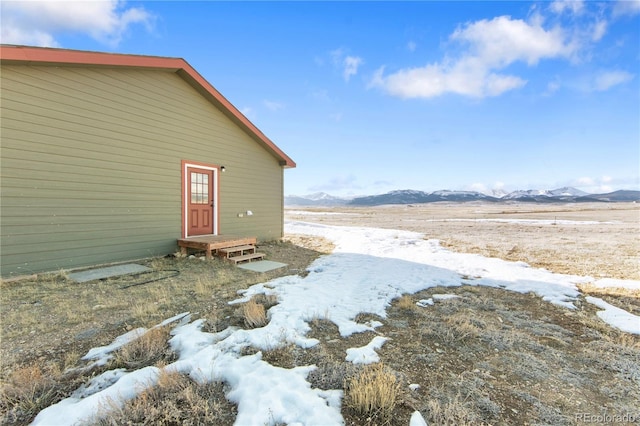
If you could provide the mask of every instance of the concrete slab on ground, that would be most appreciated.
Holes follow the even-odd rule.
[[[122,265],[118,265],[76,272],[68,274],[69,278],[79,283],[82,283],[94,280],[108,278],[125,275],[147,272],[153,270],[140,264],[124,264]]]
[[[287,266],[288,265],[283,263],[272,261],[266,260],[258,261],[240,264],[237,265],[238,267],[256,272],[265,272]]]

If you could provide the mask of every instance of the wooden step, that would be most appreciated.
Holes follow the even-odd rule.
[[[250,254],[228,257],[227,260],[231,261],[235,264],[248,261],[257,260],[261,260],[264,258],[265,254],[261,253],[250,253]]]
[[[229,258],[249,254],[255,253],[256,247],[253,245],[240,245],[242,246],[227,247],[218,249],[218,254],[223,257]]]

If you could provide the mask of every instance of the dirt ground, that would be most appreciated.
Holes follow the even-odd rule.
[[[442,245],[454,251],[473,253],[515,261],[524,261],[535,267],[545,268],[554,272],[601,278],[612,278],[640,280],[640,205],[633,203],[591,203],[542,205],[529,203],[509,204],[475,203],[434,203],[402,206],[313,208],[303,210],[291,207],[287,211],[287,218],[294,220],[311,221],[325,224],[400,229],[423,233],[427,239],[439,239]]]
[[[382,362],[395,373],[402,390],[392,417],[358,414],[349,407],[347,395],[342,413],[347,425],[408,425],[411,413],[417,409],[433,425],[583,424],[602,415],[625,416],[640,422],[640,337],[624,333],[605,324],[596,316],[597,308],[580,298],[574,311],[543,302],[538,296],[496,289],[463,285],[459,287],[433,288],[395,300],[383,319],[363,312],[357,321],[377,320],[385,324],[374,332],[361,333],[342,339],[333,323],[321,318],[312,322],[310,335],[321,343],[307,350],[296,347],[277,348],[262,355],[264,360],[284,368],[313,364],[319,367],[307,378],[315,388],[348,390],[345,383],[361,369],[345,361],[346,348],[364,346],[379,334],[390,338],[378,352]],[[285,241],[261,245],[268,259],[287,263],[288,267],[262,274],[239,269],[224,261],[175,258],[150,259],[142,262],[154,270],[152,276],[109,279],[82,284],[72,283],[63,272],[2,285],[0,424],[27,425],[39,410],[69,395],[79,384],[113,366],[72,376],[64,372],[84,364],[79,358],[93,347],[108,344],[117,336],[136,327],[150,327],[180,312],[193,312],[194,318],[206,318],[205,331],[216,332],[230,326],[245,327],[239,308],[228,305],[243,288],[287,274],[303,274],[312,261],[333,248],[327,240],[290,234]],[[636,204],[604,204],[539,206],[527,205],[448,204],[362,208],[313,209],[304,213],[296,209],[287,209],[287,219],[329,224],[404,229],[424,233],[426,238],[438,238],[448,249],[522,261],[557,272],[625,279],[639,279],[640,209]],[[100,424],[234,424],[235,406],[224,399],[224,383],[206,389],[184,378],[176,387],[158,391],[158,400],[146,394]],[[600,292],[592,288],[593,294],[640,316],[640,291]],[[459,298],[439,302],[425,309],[414,303],[439,293],[455,293]],[[165,358],[147,365],[164,365],[173,359],[165,342]],[[199,414],[194,410],[207,401],[216,403]],[[185,395],[204,395],[186,405]],[[161,279],[137,285],[148,278]]]

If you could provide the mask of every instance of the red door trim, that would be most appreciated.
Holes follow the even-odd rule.
[[[188,231],[187,196],[188,192],[187,189],[188,178],[187,180],[187,168],[198,168],[213,171],[213,199],[214,203],[213,218],[213,235],[219,234],[219,219],[220,215],[219,210],[219,192],[220,166],[218,165],[186,160],[181,160],[181,238],[189,238]]]

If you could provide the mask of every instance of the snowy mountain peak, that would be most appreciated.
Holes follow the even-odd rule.
[[[503,197],[505,199],[532,198],[539,197],[577,197],[586,196],[590,194],[572,187],[563,187],[556,189],[552,190],[540,189],[520,190],[514,191],[508,194]]]
[[[561,188],[560,188],[549,191],[550,192],[552,196],[585,196],[589,194],[585,192],[572,187],[563,187]]]
[[[437,195],[445,197],[471,197],[486,198],[488,194],[484,194],[476,191],[451,190],[450,190],[440,190],[430,193],[433,195]]]
[[[289,196],[285,196],[285,205],[290,206],[330,206],[347,204],[351,198],[347,197],[341,197],[333,196],[324,192],[317,192],[312,194],[303,196],[297,196],[293,195]]]
[[[328,194],[324,192],[318,192],[305,196],[305,198],[312,200],[332,199],[337,198]]]
[[[508,194],[508,192],[503,189],[499,188],[497,189],[493,189],[487,194],[496,198],[502,198]]]

